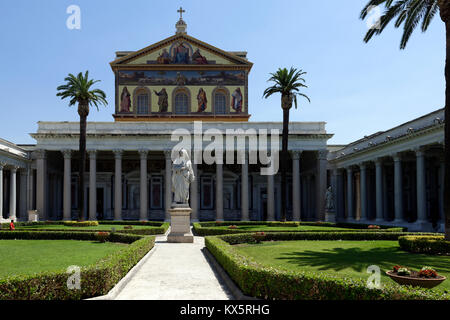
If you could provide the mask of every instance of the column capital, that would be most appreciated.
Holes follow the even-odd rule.
[[[46,150],[42,149],[39,149],[34,151],[35,157],[38,159],[45,159],[46,157]]]
[[[164,150],[163,153],[164,151],[164,155],[166,160],[171,159],[172,154],[172,150]]]
[[[327,149],[320,149],[319,151],[318,149],[317,158],[320,160],[325,160],[327,159],[328,151]]]
[[[12,173],[16,173],[17,171],[20,167],[18,166],[12,166],[10,169],[10,170]]]
[[[71,159],[72,154],[72,150],[68,149],[63,149],[62,151],[61,149],[61,153],[63,154],[64,159]]]
[[[141,161],[142,160],[146,160],[148,155],[149,150],[145,149],[139,149],[138,152],[140,156]]]
[[[399,153],[394,153],[390,156],[393,158],[394,162],[400,162],[402,159],[402,157],[400,153],[398,152]]]
[[[291,150],[289,151],[293,160],[299,160],[303,151],[304,150]]]
[[[119,149],[117,149],[113,150],[113,152],[116,160],[117,159],[121,159],[123,154],[123,150]]]
[[[380,167],[383,163],[383,162],[382,158],[376,158],[374,161],[376,167]]]
[[[417,158],[418,157],[424,156],[425,152],[424,148],[421,146],[417,147],[412,150],[415,152]]]
[[[361,171],[362,170],[366,170],[367,167],[366,162],[362,162],[358,163],[358,165]]]
[[[3,161],[0,161],[0,170],[4,170],[3,169],[6,165],[7,163]]]
[[[88,150],[87,150],[90,159],[94,160],[96,159],[97,151],[98,150],[92,149]]]

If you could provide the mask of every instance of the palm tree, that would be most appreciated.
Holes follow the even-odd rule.
[[[61,96],[61,99],[70,98],[69,106],[72,106],[78,103],[78,113],[80,117],[79,157],[79,174],[78,197],[78,207],[79,209],[78,220],[82,221],[85,215],[84,196],[83,188],[84,186],[84,180],[86,156],[86,123],[89,112],[89,107],[93,105],[98,109],[99,104],[107,106],[106,95],[101,89],[95,89],[91,90],[91,86],[101,80],[89,80],[88,75],[88,71],[86,71],[84,75],[80,72],[76,77],[72,74],[70,74],[65,78],[66,84],[57,87],[58,92],[56,96]]]
[[[379,35],[392,20],[396,18],[395,24],[396,29],[403,25],[403,33],[400,44],[400,50],[405,48],[412,33],[420,24],[422,32],[426,31],[435,15],[439,11],[441,19],[444,22],[446,30],[446,53],[445,76],[446,85],[445,96],[445,119],[444,138],[445,142],[444,151],[445,172],[444,183],[444,202],[445,224],[445,239],[450,241],[450,150],[449,146],[450,140],[450,128],[448,124],[450,117],[450,16],[450,0],[395,0],[376,0],[370,0],[363,9],[360,15],[360,19],[365,19],[374,6],[385,5],[385,12],[381,17],[376,28],[370,28],[364,39],[366,43],[375,35]]]
[[[291,67],[289,71],[285,68],[279,68],[276,73],[270,73],[271,77],[267,80],[275,83],[273,86],[266,88],[263,94],[264,99],[275,93],[281,93],[281,105],[283,112],[282,146],[281,159],[281,172],[282,176],[281,187],[281,213],[281,221],[286,221],[286,188],[287,184],[286,177],[286,170],[288,163],[288,150],[289,118],[289,112],[294,101],[295,107],[297,109],[297,95],[304,97],[310,102],[309,97],[304,94],[299,92],[299,88],[307,88],[305,81],[301,76],[307,73],[292,67]]]

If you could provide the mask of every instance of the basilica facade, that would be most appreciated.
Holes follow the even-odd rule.
[[[327,145],[332,135],[326,131],[325,122],[291,122],[289,126],[289,148],[288,182],[286,199],[281,198],[281,175],[261,174],[268,163],[251,160],[252,137],[260,145],[267,142],[269,153],[281,146],[280,137],[269,133],[282,131],[282,122],[249,122],[248,76],[252,66],[244,51],[224,51],[188,35],[186,23],[180,18],[176,25],[176,34],[159,42],[137,51],[119,51],[110,64],[115,81],[115,107],[112,122],[87,122],[87,158],[84,192],[86,219],[135,220],[169,220],[168,210],[172,202],[171,177],[172,150],[180,142],[173,139],[173,132],[181,131],[192,137],[198,136],[198,125],[202,137],[209,132],[232,133],[232,152],[236,161],[212,162],[200,160],[192,163],[196,178],[190,187],[191,221],[222,220],[279,220],[282,200],[287,204],[287,219],[312,221],[329,220],[400,225],[420,230],[440,229],[443,221],[442,196],[443,109],[384,132],[375,134],[345,146]],[[17,145],[0,139],[0,219],[28,220],[28,210],[37,210],[40,220],[73,220],[78,216],[78,160],[79,122],[39,122],[37,132],[30,134],[37,142],[33,145]],[[244,141],[243,157],[239,158],[238,140]],[[200,151],[208,150],[208,139],[202,139]],[[230,145],[223,140],[224,154]],[[215,157],[225,158],[225,154],[219,155],[215,150]]]

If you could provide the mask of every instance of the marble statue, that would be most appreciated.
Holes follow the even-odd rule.
[[[329,210],[333,210],[334,208],[334,202],[332,188],[331,186],[327,188],[326,195],[326,209]]]
[[[174,194],[174,202],[178,204],[187,204],[189,200],[189,186],[195,179],[191,161],[187,152],[184,148],[179,151],[178,157],[173,161],[172,170],[172,191]]]

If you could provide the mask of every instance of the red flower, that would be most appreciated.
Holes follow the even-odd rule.
[[[403,268],[403,267],[399,265],[395,265],[393,268],[393,271],[396,272],[399,270],[397,269]]]

